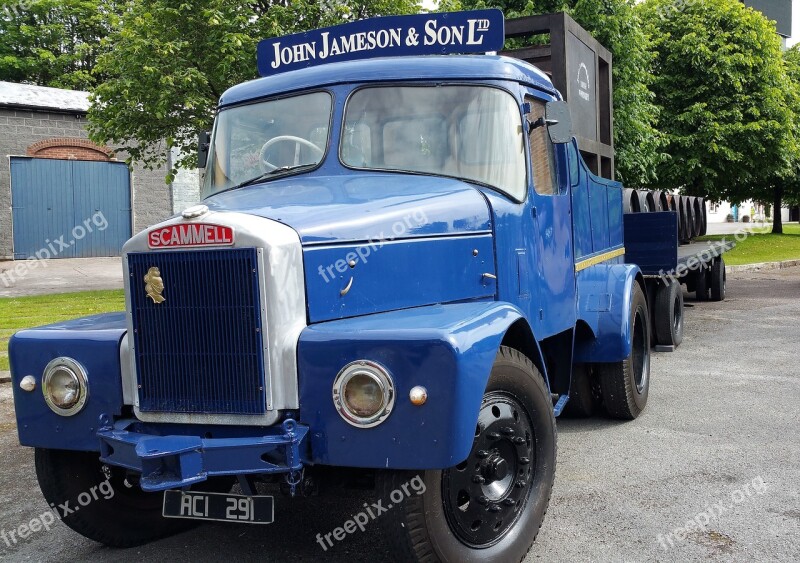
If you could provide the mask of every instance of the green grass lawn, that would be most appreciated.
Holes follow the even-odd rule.
[[[99,291],[14,298],[0,298],[0,372],[9,370],[8,345],[10,337],[20,329],[29,328],[94,314],[124,310],[124,295],[121,289],[111,291]]]
[[[734,235],[710,235],[698,240],[727,240],[736,242],[736,248],[724,255],[725,263],[729,265],[738,265],[800,259],[800,224],[783,224],[784,234],[780,235],[770,234],[771,226],[764,229],[759,229],[742,241],[737,241]]]

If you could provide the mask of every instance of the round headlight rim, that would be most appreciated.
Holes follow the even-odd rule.
[[[53,412],[61,416],[67,417],[77,415],[84,407],[89,396],[88,379],[86,370],[78,361],[71,358],[62,356],[51,360],[44,369],[41,386],[43,395],[46,403]],[[50,381],[54,374],[59,369],[64,369],[72,373],[77,378],[79,389],[79,394],[78,401],[72,406],[67,409],[60,407],[54,403],[49,393]]]
[[[350,363],[343,367],[335,378],[332,391],[334,405],[341,417],[349,424],[358,428],[371,428],[380,424],[390,415],[394,407],[396,394],[393,380],[388,370],[379,363],[368,360],[359,360]],[[383,402],[375,414],[369,417],[360,417],[349,410],[344,398],[344,392],[346,385],[358,374],[365,374],[378,383],[383,393]]]

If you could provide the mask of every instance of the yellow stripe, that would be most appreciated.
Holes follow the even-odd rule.
[[[624,255],[625,253],[625,248],[623,247],[618,249],[610,251],[604,253],[581,261],[575,264],[575,271],[578,272],[590,267]]]

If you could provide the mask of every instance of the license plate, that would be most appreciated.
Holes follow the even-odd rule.
[[[180,518],[200,520],[233,522],[255,524],[268,524],[274,522],[274,498],[270,496],[249,496],[219,493],[167,490],[164,495],[162,516],[169,518]]]

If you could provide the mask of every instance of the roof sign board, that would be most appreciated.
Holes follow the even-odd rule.
[[[334,62],[384,57],[422,55],[483,53],[501,50],[504,43],[504,18],[501,10],[489,9],[472,11],[371,18],[341,25],[260,41],[258,48],[258,64],[259,74],[264,77],[293,70]]]

